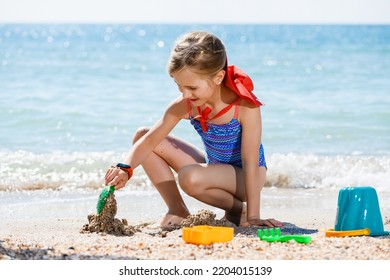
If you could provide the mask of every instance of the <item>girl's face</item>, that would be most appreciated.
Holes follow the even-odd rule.
[[[183,98],[189,99],[194,106],[198,106],[202,105],[206,102],[212,97],[216,90],[217,86],[213,79],[205,75],[199,74],[186,67],[172,74],[174,80],[178,86],[179,90],[183,95]]]

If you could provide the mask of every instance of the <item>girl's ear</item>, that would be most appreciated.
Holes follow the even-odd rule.
[[[218,85],[220,85],[222,82],[225,76],[225,72],[226,74],[225,70],[220,70],[220,71],[216,73],[213,79],[213,81]]]

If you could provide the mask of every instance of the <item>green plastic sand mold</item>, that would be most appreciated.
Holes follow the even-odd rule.
[[[102,211],[106,203],[107,199],[111,193],[113,193],[115,190],[115,186],[113,185],[111,186],[107,186],[104,188],[103,189],[99,196],[97,206],[97,212],[99,215]]]
[[[281,235],[281,229],[279,228],[271,228],[267,229],[259,229],[258,232],[258,236],[262,241],[271,242],[286,242],[291,240],[295,240],[298,243],[307,244],[311,242],[311,238],[310,236],[302,235]]]

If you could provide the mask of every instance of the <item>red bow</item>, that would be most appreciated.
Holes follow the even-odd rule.
[[[205,132],[209,131],[208,130],[208,127],[206,122],[209,120],[208,117],[211,111],[212,111],[210,107],[206,107],[202,112],[198,106],[198,109],[199,115],[195,117],[195,118],[199,117],[199,121],[201,125],[202,130]]]
[[[265,105],[259,101],[255,95],[252,92],[254,88],[253,82],[249,76],[239,68],[233,65],[227,66],[225,81],[225,85],[229,88],[233,90],[237,95],[245,99],[255,105],[258,106]]]
[[[208,117],[210,113],[212,110],[210,107],[206,107],[202,112],[200,108],[201,107],[197,107],[199,114],[198,116],[197,116],[193,118],[199,118],[199,121],[201,125],[202,130],[207,133],[208,129],[207,121],[215,119],[221,116],[230,110],[235,103],[236,102],[233,102],[225,107],[220,111],[213,117],[210,120]]]

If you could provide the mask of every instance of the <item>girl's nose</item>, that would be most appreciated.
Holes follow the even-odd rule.
[[[182,93],[184,99],[190,98],[192,95],[191,91],[187,90],[183,90]]]

